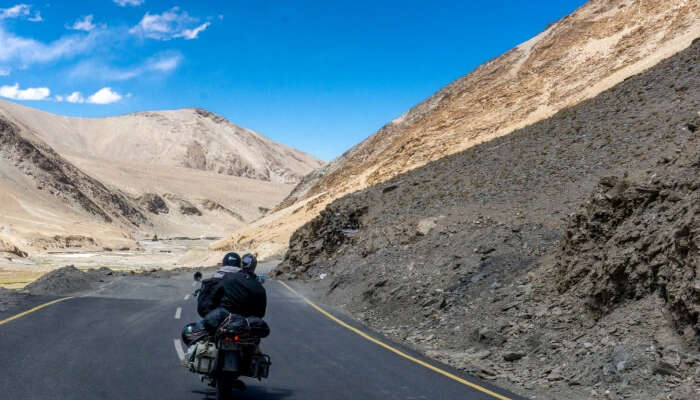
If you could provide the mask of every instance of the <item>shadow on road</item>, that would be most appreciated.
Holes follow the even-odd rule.
[[[291,397],[293,393],[291,390],[285,389],[265,387],[249,387],[243,392],[234,392],[234,399],[239,400],[282,400]],[[202,400],[210,400],[216,398],[216,394],[215,389],[206,389],[204,390],[196,390],[192,392],[194,393],[202,395]]]

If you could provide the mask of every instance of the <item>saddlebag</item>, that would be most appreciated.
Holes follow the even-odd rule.
[[[190,366],[190,371],[202,374],[210,374],[214,371],[218,352],[214,343],[207,341],[202,342],[198,342],[194,350]]]
[[[271,360],[269,356],[265,354],[260,353],[253,355],[251,362],[251,377],[259,379],[266,378],[268,377]]]

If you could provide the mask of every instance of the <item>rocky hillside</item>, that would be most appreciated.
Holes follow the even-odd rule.
[[[323,165],[323,162],[307,154],[272,141],[251,130],[243,128],[217,115],[202,109],[186,109],[171,111],[144,112],[116,117],[88,119],[58,116],[0,100],[0,114],[5,113],[22,122],[58,151],[67,156],[115,161],[136,162],[140,164],[187,168],[278,183],[294,184],[300,181],[301,177]]]
[[[302,182],[282,204],[280,208],[290,207],[292,211],[282,212],[267,224],[253,227],[233,236],[228,242],[229,246],[242,247],[254,240],[258,243],[273,242],[281,249],[285,248],[289,238],[288,234],[318,214],[327,203],[343,195],[387,180],[397,175],[432,161],[511,132],[516,129],[551,116],[558,111],[592,97],[684,48],[700,35],[700,6],[697,2],[681,0],[642,1],[632,0],[592,0],[570,15],[555,23],[535,37],[450,84],[404,114]],[[301,206],[302,202],[313,198],[312,203]]]
[[[690,47],[589,100],[562,110],[552,117],[334,201],[314,219],[293,234],[286,257],[276,272],[281,276],[312,281],[321,297],[345,308],[379,330],[447,362],[540,398],[697,398],[700,379],[696,371],[700,363],[698,275],[698,203],[700,168],[700,76],[699,71],[700,39]]]

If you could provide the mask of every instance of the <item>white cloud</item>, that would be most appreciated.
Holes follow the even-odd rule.
[[[208,22],[195,27],[199,20],[190,16],[184,11],[180,12],[179,7],[175,7],[160,14],[151,14],[147,12],[142,19],[137,25],[130,29],[130,33],[144,37],[159,40],[170,40],[174,38],[184,38],[188,40],[194,39],[211,24]]]
[[[14,18],[25,17],[30,15],[31,6],[24,4],[19,4],[12,7],[6,8],[4,9],[0,9],[0,19],[7,19]]]
[[[50,95],[50,91],[48,88],[44,87],[21,89],[19,88],[19,84],[16,84],[12,86],[7,85],[0,87],[0,96],[3,97],[16,100],[43,100],[47,99]]]
[[[115,1],[113,2],[122,7],[131,6],[138,6],[144,3],[144,0],[113,0]]]
[[[177,34],[173,37],[182,37],[188,40],[196,39],[198,37],[199,33],[207,29],[211,22],[207,22],[203,24],[192,29],[186,29],[180,33]]]
[[[59,95],[55,95],[54,98],[57,102],[63,102],[64,100],[64,96]]]
[[[0,76],[9,76],[11,72],[11,70],[10,69],[6,69],[0,68]]]
[[[21,18],[26,18],[32,22],[38,22],[43,21],[40,12],[36,11],[32,17],[31,15],[31,6],[26,4],[19,4],[8,8],[0,9],[0,20],[6,19]]]
[[[59,39],[49,43],[45,43],[29,38],[18,36],[4,30],[0,24],[0,62],[15,62],[19,65],[27,66],[34,63],[40,63],[51,62],[63,58],[69,57],[92,50],[96,45],[101,35],[100,31],[93,31],[86,35],[82,34],[65,36]]]
[[[69,29],[88,32],[93,31],[97,26],[93,22],[93,15],[89,14],[81,19],[76,20],[69,28]]]
[[[83,96],[80,92],[76,91],[65,97],[65,100],[69,102],[70,103],[84,103],[85,101],[84,97]]]
[[[95,93],[87,98],[88,103],[105,105],[117,102],[121,100],[124,97],[118,93],[113,91],[110,87],[106,87],[99,90]]]
[[[145,74],[152,73],[158,73],[163,74],[171,72],[177,68],[183,61],[183,56],[178,52],[163,52],[151,57],[141,64],[125,68],[121,68],[109,66],[97,61],[86,61],[79,64],[71,69],[68,75],[70,79],[93,78],[98,77],[102,80],[113,81],[122,81],[132,79]]]

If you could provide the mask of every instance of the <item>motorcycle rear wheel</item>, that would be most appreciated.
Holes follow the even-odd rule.
[[[233,400],[233,381],[237,379],[237,375],[230,373],[224,372],[220,372],[216,382],[216,400]]]

